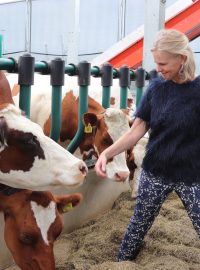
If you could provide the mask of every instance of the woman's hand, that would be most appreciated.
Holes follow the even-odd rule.
[[[104,152],[102,152],[99,157],[95,165],[95,169],[97,176],[99,176],[105,178],[106,176],[106,168],[107,160],[106,156]]]
[[[132,125],[131,129],[129,130],[121,137],[105,150],[101,153],[97,161],[95,167],[96,175],[104,178],[107,176],[106,173],[106,165],[110,159],[124,151],[131,148],[132,147],[142,138],[147,131],[148,129],[146,122],[141,119],[137,118],[136,118]]]

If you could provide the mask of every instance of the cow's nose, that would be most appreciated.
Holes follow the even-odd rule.
[[[81,164],[79,168],[79,169],[82,173],[85,177],[88,171],[88,169],[86,165]]]
[[[124,182],[129,176],[130,173],[126,171],[123,171],[115,173],[115,177],[116,181],[120,181],[118,182],[123,181]]]

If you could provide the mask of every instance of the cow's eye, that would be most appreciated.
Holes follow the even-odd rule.
[[[32,245],[36,243],[37,241],[37,237],[34,235],[30,233],[22,232],[21,232],[19,236],[19,238],[20,242],[21,242],[26,245]]]
[[[5,220],[9,218],[10,216],[11,218],[11,212],[10,211],[6,209],[5,211],[4,209],[4,216]]]
[[[25,145],[34,145],[36,143],[37,139],[37,137],[31,134],[32,135],[27,135],[22,137],[21,139],[20,137],[20,142]]]
[[[108,136],[103,136],[103,140],[104,144],[109,145],[111,145],[113,143],[110,137]]]
[[[27,139],[26,143],[29,144],[35,144],[36,143],[36,139],[37,137],[36,136],[32,136],[32,137]]]

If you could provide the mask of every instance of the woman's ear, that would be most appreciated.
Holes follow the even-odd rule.
[[[184,65],[187,59],[187,56],[185,55],[181,55],[181,60],[182,60],[181,64]]]

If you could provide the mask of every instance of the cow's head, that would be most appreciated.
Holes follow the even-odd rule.
[[[18,108],[11,104],[7,104],[0,107],[0,182],[7,185],[18,188],[24,188],[34,190],[50,190],[62,186],[67,188],[77,186],[83,183],[87,172],[87,168],[84,162],[71,154],[48,137],[45,136],[40,126],[34,123],[20,113],[22,112]]]
[[[86,150],[83,154],[83,158],[85,154],[85,156],[89,157],[93,155],[94,158],[97,158],[101,152],[107,148],[112,144],[127,131],[129,130],[129,118],[126,112],[119,109],[107,108],[102,114],[86,113],[84,116],[85,132],[84,145],[88,145],[88,151],[86,156]],[[129,176],[135,168],[134,157],[133,159],[132,150],[127,153],[122,153],[116,156],[107,163],[106,170],[108,178],[114,179],[118,181],[125,181]],[[89,146],[93,145],[89,152]]]
[[[22,270],[55,270],[55,263],[53,249],[54,242],[61,232],[63,227],[62,218],[61,214],[67,212],[74,207],[79,204],[81,198],[81,194],[59,195],[55,196],[48,192],[34,192],[26,190],[23,190],[10,196],[6,196],[0,195],[0,211],[2,211],[4,215],[5,223],[4,235],[7,246],[11,252],[16,263]]]

